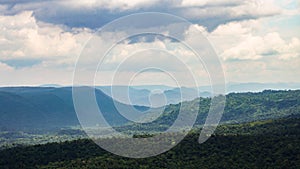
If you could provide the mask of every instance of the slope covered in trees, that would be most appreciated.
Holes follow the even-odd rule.
[[[293,115],[300,115],[300,90],[278,91],[267,90],[257,93],[233,93],[226,95],[226,103],[223,115],[222,114],[221,124],[230,124],[243,123],[247,122],[281,118]],[[157,119],[151,123],[127,125],[117,129],[121,131],[125,131],[136,130],[149,132],[150,131],[161,131],[166,130],[169,126],[173,124],[176,119],[180,110],[188,114],[190,110],[194,110],[199,108],[199,111],[195,125],[199,126],[203,125],[206,119],[209,109],[211,98],[200,98],[189,102],[184,102],[180,104],[172,104],[166,107],[165,112]]]
[[[6,88],[0,88],[0,129],[5,130],[33,130],[40,129],[47,130],[55,128],[74,126],[79,125],[76,114],[74,110],[72,96],[72,88],[68,87],[58,88],[22,87],[8,87]],[[275,91],[268,90],[258,93],[234,93],[226,95],[226,105],[222,120],[223,123],[236,123],[284,117],[293,114],[298,114],[300,107],[300,90],[280,91]],[[200,98],[192,101],[175,104],[167,105],[165,111],[154,123],[142,125],[148,129],[150,125],[154,129],[161,125],[164,129],[175,121],[180,107],[182,104],[182,111],[189,113],[191,110],[199,108],[198,118],[195,124],[200,125],[204,123],[210,106],[210,98]],[[122,116],[115,107],[114,100],[99,90],[95,90],[96,97],[101,110],[107,121],[114,126],[119,126],[128,125],[129,121]],[[147,110],[147,107],[134,106],[137,110]],[[126,107],[130,106],[117,103]]]
[[[300,119],[296,116],[291,116],[283,119],[260,121],[238,124],[228,124],[219,126],[215,134],[206,142],[202,144],[198,144],[197,140],[200,132],[194,129],[181,143],[169,151],[158,156],[142,159],[130,159],[114,155],[105,151],[99,147],[90,140],[83,139],[70,142],[54,143],[25,147],[18,147],[2,150],[0,153],[0,168],[97,168],[196,168],[290,168],[300,168]]]

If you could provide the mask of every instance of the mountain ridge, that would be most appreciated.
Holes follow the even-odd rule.
[[[15,87],[13,88],[0,88],[0,129],[37,129],[61,128],[80,125],[77,119],[77,116],[74,110],[72,96],[72,88],[68,87],[58,88],[46,88],[24,87]],[[288,115],[300,113],[300,90],[275,91],[267,90],[266,91],[257,93],[233,93],[226,95],[227,100],[224,114],[222,118],[224,123],[237,123],[254,120],[258,120],[283,117]],[[99,90],[96,90],[97,101],[99,105],[106,105],[100,108],[104,114],[105,118],[112,126],[123,126],[129,124],[130,121],[126,119],[118,111],[114,105],[114,100]],[[177,116],[179,104],[169,104],[166,108],[163,114],[153,122],[153,125],[167,125],[171,124]],[[201,108],[198,113],[197,124],[201,126],[206,118],[210,103],[210,98],[200,98]],[[199,103],[195,100],[186,102],[185,111],[187,112]],[[145,111],[148,107],[134,106],[134,108]]]

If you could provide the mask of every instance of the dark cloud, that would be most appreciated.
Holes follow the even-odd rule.
[[[173,14],[184,18],[194,23],[207,27],[208,31],[214,30],[218,25],[233,21],[238,21],[258,18],[277,14],[276,13],[264,14],[259,14],[247,13],[239,15],[232,15],[230,9],[245,5],[245,1],[237,0],[228,2],[224,1],[223,3],[211,3],[206,5],[192,6],[180,6],[180,0],[165,1],[152,4],[148,6],[143,6],[136,8],[132,8],[124,10],[117,8],[109,9],[108,7],[102,6],[74,8],[63,5],[59,1],[51,0],[43,1],[45,0],[19,0],[11,1],[5,0],[0,2],[0,4],[4,5],[8,8],[1,13],[8,15],[12,15],[25,10],[32,10],[37,20],[50,23],[65,25],[71,28],[76,27],[87,27],[93,29],[97,29],[114,20],[123,16],[139,12],[160,12]],[[140,24],[147,24],[148,21]]]
[[[29,59],[25,58],[27,59],[18,59],[2,60],[1,62],[6,64],[17,69],[27,67],[32,67],[32,66],[40,64],[42,61],[43,60],[33,59]]]

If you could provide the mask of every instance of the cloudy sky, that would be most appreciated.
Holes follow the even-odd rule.
[[[280,82],[300,82],[300,9],[298,0],[173,0],[166,1],[150,0],[88,0],[84,1],[70,0],[0,0],[0,86],[54,84],[68,85],[72,84],[73,74],[76,62],[86,44],[91,37],[98,36],[94,34],[98,29],[118,18],[126,15],[143,12],[156,12],[167,13],[187,19],[208,39],[215,50],[222,64],[227,82],[269,82],[273,83]],[[124,41],[116,46],[112,51],[102,71],[97,74],[97,79],[108,79],[113,76],[114,64],[136,51],[144,47],[165,49],[173,55],[180,55],[192,67],[197,65],[192,65],[191,53],[176,42],[156,37],[148,37]],[[133,75],[142,68],[143,64],[155,61],[154,65],[159,65],[168,70],[176,72],[181,79],[187,78],[185,71],[179,63],[172,62],[169,55],[159,51],[146,51],[138,56],[136,60],[127,61],[120,70],[122,77]],[[158,71],[149,71],[135,77],[136,84],[159,83],[163,82],[173,85]],[[119,32],[109,32],[102,38],[99,34],[99,48],[107,48],[105,39],[116,38]],[[206,79],[205,70],[200,65],[197,79]],[[191,30],[187,28],[181,32],[184,39],[189,42],[189,37],[184,33]],[[139,26],[147,28],[147,21],[141,22]],[[108,84],[105,80],[99,80],[98,84]],[[200,85],[206,85],[207,80],[199,81]],[[156,55],[156,59],[149,59]],[[133,29],[139,29],[133,25]],[[122,84],[121,80],[118,84]]]

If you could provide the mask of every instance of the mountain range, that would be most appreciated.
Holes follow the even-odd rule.
[[[75,126],[79,126],[76,114],[74,110],[72,96],[72,87],[66,87],[58,88],[50,87],[5,87],[0,89],[0,130],[47,130]],[[298,114],[300,113],[300,90],[293,90],[279,91],[268,90],[258,93],[231,93],[226,96],[226,105],[222,120],[222,123],[236,123],[259,120],[277,118]],[[133,123],[121,115],[115,104],[119,104],[126,108],[131,106],[116,101],[97,88],[95,91],[97,102],[101,111],[107,122],[113,126],[127,126]],[[177,104],[171,104],[166,106],[163,113],[152,123],[141,126],[150,129],[159,126],[168,126],[176,119],[181,103]],[[201,98],[186,102],[183,111],[188,112],[200,106],[198,117],[196,124],[200,125],[204,123],[210,104],[210,98]],[[140,106],[133,107],[142,112],[148,109],[148,107]]]
[[[175,87],[163,85],[144,85],[132,86],[118,85],[113,87],[109,86],[96,86],[96,88],[101,90],[102,92],[111,97],[115,100],[122,103],[132,105],[137,105],[151,107],[159,107],[170,104],[175,104],[179,103],[183,101],[190,101],[196,98],[201,97],[211,97],[212,93],[211,86],[187,87]],[[288,90],[290,89],[295,90],[300,89],[300,84],[298,83],[242,83],[228,82],[225,87],[227,94],[232,93],[257,92],[261,92],[264,90]],[[59,88],[64,86],[53,84],[46,84],[39,87],[54,87]],[[110,90],[113,89],[113,92]]]

